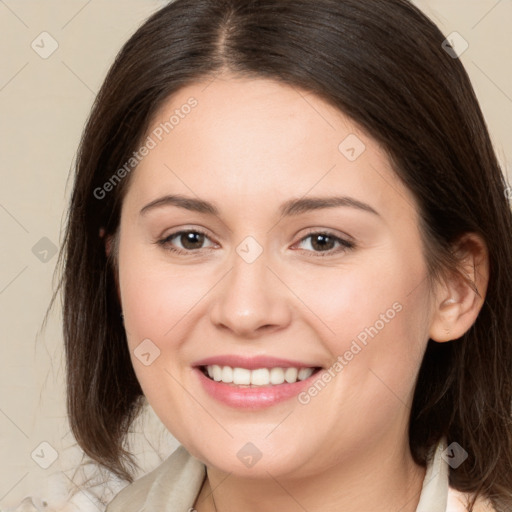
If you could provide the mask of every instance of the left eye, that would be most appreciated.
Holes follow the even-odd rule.
[[[346,240],[340,238],[329,233],[319,232],[315,232],[309,234],[301,239],[300,242],[310,239],[309,245],[313,250],[313,252],[320,253],[326,253],[330,254],[354,248],[355,244]],[[338,243],[338,249],[333,247]],[[320,256],[324,256],[324,254],[317,254]]]

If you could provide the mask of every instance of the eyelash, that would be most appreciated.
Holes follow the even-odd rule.
[[[315,254],[315,257],[323,257],[330,256],[349,251],[355,249],[356,244],[338,237],[328,231],[316,231],[312,230],[298,241],[302,242],[314,235],[328,236],[335,242],[339,243],[341,246],[336,249],[332,249],[325,251],[315,251],[305,250],[306,252]],[[188,230],[182,230],[172,233],[164,238],[157,240],[156,243],[168,250],[179,255],[191,256],[195,256],[198,250],[186,250],[174,247],[170,243],[171,240],[184,234],[191,233],[201,234],[208,238],[208,234],[200,229],[190,229]]]

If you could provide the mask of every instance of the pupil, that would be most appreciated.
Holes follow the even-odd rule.
[[[328,235],[323,235],[319,234],[321,235],[316,235],[313,239],[313,247],[316,248],[315,245],[319,239],[321,241],[318,248],[326,250],[326,240],[328,245],[329,245],[329,241],[331,245],[333,241]],[[333,247],[327,247],[329,248],[327,249],[331,248]]]
[[[195,233],[189,232],[191,233],[186,233],[182,235],[182,246],[188,249],[193,249],[198,248],[193,243],[202,242],[199,244],[201,247],[204,236],[204,235],[200,233]]]

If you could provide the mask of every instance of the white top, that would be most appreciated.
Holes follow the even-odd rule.
[[[122,489],[107,506],[105,512],[148,512],[152,511],[165,512],[189,512],[193,507],[206,476],[206,466],[187,451],[181,444],[160,466]],[[441,456],[446,447],[446,442],[444,437],[439,443],[427,463],[426,473],[416,512],[466,512],[463,501],[469,496],[449,488],[449,467],[446,461]],[[482,504],[480,498],[475,505],[474,512],[493,512],[493,508]]]

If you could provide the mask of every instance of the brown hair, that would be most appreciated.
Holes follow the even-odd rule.
[[[459,490],[489,496],[499,512],[512,510],[512,439],[511,418],[512,390],[512,243],[512,216],[505,192],[506,184],[495,155],[485,123],[469,79],[459,59],[453,58],[441,47],[445,36],[420,10],[405,0],[175,0],[149,18],[121,49],[100,90],[87,123],[78,152],[75,179],[61,255],[65,348],[67,364],[67,404],[72,432],[85,453],[123,479],[134,481],[126,465],[134,461],[123,445],[129,426],[141,410],[143,394],[131,364],[115,286],[115,261],[106,258],[101,230],[107,235],[115,234],[119,225],[120,207],[131,176],[126,176],[102,199],[95,192],[128,160],[146,132],[149,121],[165,100],[184,86],[227,70],[241,76],[270,78],[315,93],[350,117],[386,149],[397,173],[417,200],[427,263],[431,279],[459,270],[453,244],[465,232],[475,232],[484,238],[489,253],[490,279],[484,304],[473,326],[459,340],[443,344],[429,340],[417,380],[410,418],[409,438],[412,455],[418,464],[424,465],[429,450],[445,435],[449,444],[456,440],[468,453],[468,459],[456,469],[450,468],[450,485]]]

